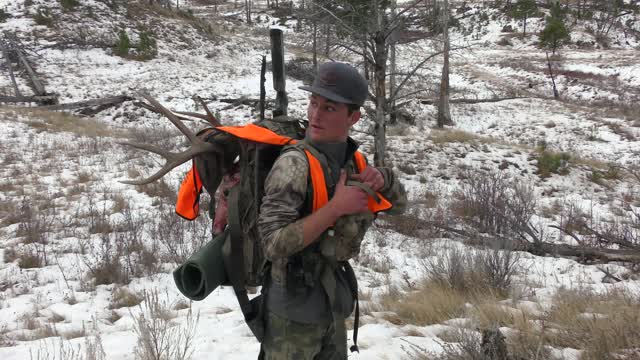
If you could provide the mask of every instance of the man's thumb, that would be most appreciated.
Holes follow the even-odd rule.
[[[347,175],[345,170],[343,169],[342,171],[341,169],[339,182],[340,184],[344,184],[346,183],[346,179]]]

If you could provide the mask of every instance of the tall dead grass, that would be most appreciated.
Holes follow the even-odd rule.
[[[49,133],[67,132],[88,137],[125,137],[125,133],[119,130],[111,128],[105,124],[90,118],[81,118],[65,112],[61,112],[28,108],[17,108],[5,107],[0,110],[7,118],[24,117],[38,120],[30,120],[24,121],[30,126],[39,131]]]
[[[582,360],[600,360],[628,358],[629,351],[635,351],[636,356],[640,355],[638,351],[640,347],[640,299],[626,291],[620,290],[612,290],[602,293],[597,293],[590,289],[582,289],[574,290],[560,289],[553,298],[554,305],[545,318],[547,325],[555,331],[547,333],[548,341],[555,346],[576,348],[585,350]]]

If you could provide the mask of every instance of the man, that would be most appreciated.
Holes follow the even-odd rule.
[[[266,359],[347,359],[345,320],[353,311],[354,297],[357,293],[354,276],[347,260],[358,254],[363,237],[375,217],[368,207],[368,194],[359,186],[347,186],[347,180],[358,182],[381,194],[394,205],[388,213],[402,213],[406,204],[406,194],[396,175],[390,169],[369,167],[356,174],[353,158],[359,145],[348,136],[351,128],[361,118],[360,108],[365,102],[368,92],[366,80],[352,66],[342,63],[327,63],[320,66],[317,76],[312,85],[300,88],[311,93],[307,112],[309,124],[304,141],[284,149],[272,168],[265,182],[265,192],[258,222],[258,226],[266,257],[271,264],[265,284],[265,334],[261,355]],[[322,165],[330,201],[315,211],[311,211],[312,196],[309,159],[305,152],[313,153]]]

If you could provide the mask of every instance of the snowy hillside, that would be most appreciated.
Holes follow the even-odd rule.
[[[409,193],[410,209],[401,217],[382,216],[367,234],[359,257],[353,260],[360,284],[361,319],[358,337],[361,351],[349,359],[474,359],[486,329],[500,329],[514,359],[637,359],[640,355],[640,28],[637,11],[619,16],[606,34],[598,34],[598,13],[571,26],[571,42],[550,58],[560,99],[554,99],[545,51],[538,47],[538,34],[544,27],[545,8],[527,22],[527,35],[521,37],[522,23],[491,2],[452,3],[451,99],[452,127],[434,128],[443,57],[435,56],[417,71],[406,91],[423,90],[403,107],[407,119],[387,126],[387,163],[398,172]],[[259,345],[244,322],[231,287],[218,289],[202,302],[190,302],[177,291],[170,272],[209,239],[210,220],[204,213],[195,223],[186,223],[173,213],[177,188],[189,165],[179,167],[153,185],[127,186],[118,181],[150,175],[162,166],[163,159],[116,144],[122,140],[136,140],[175,150],[184,149],[188,142],[167,119],[137,105],[136,91],[144,90],[171,110],[205,113],[192,97],[199,94],[224,125],[247,124],[259,116],[252,100],[259,98],[260,57],[269,54],[269,26],[284,28],[288,78],[289,115],[303,119],[308,99],[294,70],[311,58],[310,27],[297,25],[296,13],[254,2],[253,25],[246,25],[242,3],[182,0],[178,10],[148,5],[148,1],[92,0],[0,0],[0,32],[21,44],[48,93],[56,93],[60,104],[121,95],[134,98],[86,116],[76,112],[58,112],[24,103],[0,107],[0,359],[142,359],[140,341],[151,321],[174,344],[184,346],[193,359],[249,359],[257,357]],[[403,74],[441,47],[440,37],[416,26],[403,35],[425,32],[425,38],[397,46],[398,72]],[[367,154],[373,154],[371,117],[366,115],[353,134]],[[12,60],[3,54],[0,81],[0,98],[17,95],[9,74]],[[25,98],[36,94],[25,72],[15,72],[16,83]],[[329,58],[359,63],[359,57],[334,47]],[[132,45],[127,56],[116,55],[123,31]],[[267,98],[275,99],[271,77],[266,76]],[[142,46],[144,36],[151,36],[156,45]],[[187,126],[197,130],[206,124],[192,120]]]

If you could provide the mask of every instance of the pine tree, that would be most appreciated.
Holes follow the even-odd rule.
[[[125,57],[129,56],[130,44],[130,40],[125,30],[121,30],[119,34],[119,36],[118,40],[114,49],[114,54],[118,56]]]
[[[523,20],[523,35],[526,35],[526,27],[527,19],[533,16],[537,13],[537,6],[535,0],[518,0],[514,6],[512,12],[513,17]]]
[[[555,54],[556,50],[563,45],[566,44],[570,41],[570,37],[569,32],[564,23],[561,19],[555,18],[550,16],[546,18],[546,24],[545,28],[541,31],[539,35],[540,45],[544,48],[551,49],[553,54]]]

